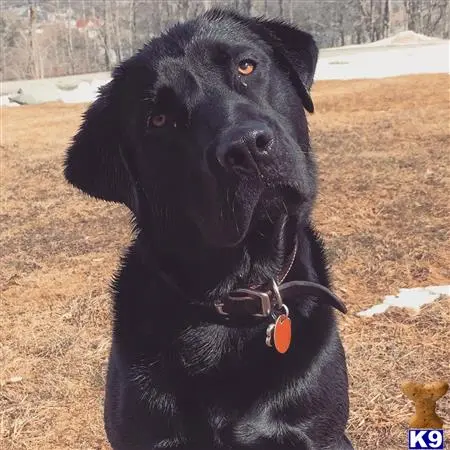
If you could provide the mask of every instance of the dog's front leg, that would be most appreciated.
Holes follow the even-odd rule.
[[[175,450],[189,450],[194,447],[188,446],[184,440],[177,437],[173,437],[175,438],[170,438],[164,439],[156,443],[154,447],[152,448],[155,450],[163,450],[161,449],[168,450],[166,449]]]
[[[197,442],[189,442],[181,440],[177,438],[171,439],[165,439],[157,443],[151,450],[168,450],[166,449],[175,450],[214,450],[217,448],[212,444],[208,445],[204,444],[200,444]],[[232,447],[228,450],[234,450]],[[224,447],[219,447],[222,449]]]
[[[269,443],[262,447],[258,447],[258,450],[354,450],[354,448],[349,440],[345,434],[341,437],[343,438],[336,439],[336,441],[326,446],[319,444],[315,443],[308,438],[306,438],[300,443],[295,444],[291,443],[280,444],[276,444],[273,442]]]
[[[295,439],[287,439],[281,442],[279,440],[272,438],[266,438],[253,443],[245,445],[231,446],[229,450],[354,450],[354,449],[350,441],[345,434],[341,437],[337,437],[335,441],[331,443],[325,444],[322,442],[319,443],[304,434],[301,438],[298,434]]]

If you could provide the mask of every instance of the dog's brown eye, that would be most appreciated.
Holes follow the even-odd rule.
[[[238,72],[242,75],[249,75],[255,71],[256,65],[253,61],[247,59],[240,62],[238,66]]]
[[[154,127],[162,127],[166,124],[167,120],[167,116],[163,114],[159,114],[150,117],[148,122],[150,123],[148,124]]]

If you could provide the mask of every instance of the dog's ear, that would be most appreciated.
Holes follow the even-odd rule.
[[[255,31],[273,48],[275,57],[283,70],[287,71],[291,80],[299,95],[306,110],[312,113],[315,109],[309,92],[312,86],[318,57],[318,48],[312,36],[305,32],[298,29],[294,26],[277,20],[268,20],[262,18],[254,20]]]
[[[64,174],[66,178],[70,183],[86,193],[92,196],[109,201],[120,202],[132,207],[132,197],[133,183],[126,169],[120,147],[121,138],[120,134],[120,104],[117,100],[120,80],[114,79],[101,88],[99,96],[84,115],[82,124],[66,154]]]

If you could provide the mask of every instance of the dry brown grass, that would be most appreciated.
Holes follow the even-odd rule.
[[[449,132],[448,75],[425,75],[373,81],[318,82],[314,89],[317,113],[311,117],[311,129],[320,164],[321,192],[315,219],[328,244],[337,292],[345,299],[351,312],[340,321],[347,352],[351,385],[351,415],[349,431],[358,449],[406,449],[406,420],[413,409],[399,389],[401,379],[430,380],[450,378],[450,302],[447,298],[426,307],[417,316],[400,309],[372,318],[361,319],[355,313],[403,287],[441,284],[450,282],[448,205],[449,181]],[[3,110],[1,161],[1,225],[0,396],[0,449],[108,449],[103,433],[102,406],[105,363],[109,346],[110,322],[107,286],[121,251],[130,239],[126,208],[82,197],[64,183],[61,172],[62,152],[76,129],[85,106],[52,104]],[[439,403],[439,413],[450,426],[450,394]]]

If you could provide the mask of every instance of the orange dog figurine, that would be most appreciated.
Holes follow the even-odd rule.
[[[435,429],[442,429],[443,425],[443,421],[436,413],[436,402],[447,393],[449,387],[448,383],[440,381],[424,384],[408,381],[403,383],[401,387],[403,392],[408,398],[414,402],[415,408],[415,413],[409,421],[410,428]]]

